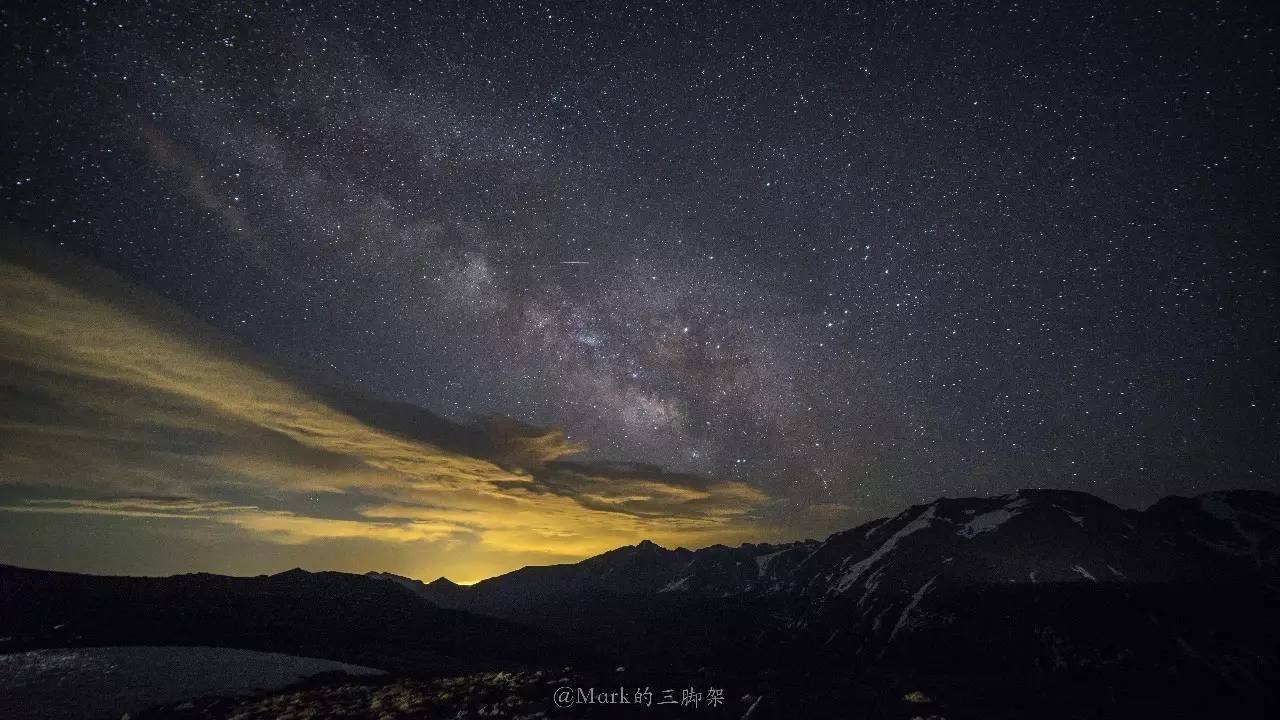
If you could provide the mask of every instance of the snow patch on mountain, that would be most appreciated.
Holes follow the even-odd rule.
[[[849,568],[837,582],[832,592],[836,594],[843,592],[856,582],[861,575],[869,568],[894,550],[898,543],[904,538],[929,526],[936,515],[936,506],[929,506],[924,512],[901,528],[883,543],[870,555]]]
[[[766,573],[769,563],[777,556],[787,551],[784,549],[761,555],[757,555],[754,559],[757,565],[758,571],[758,577],[764,577]]]
[[[1074,523],[1079,526],[1083,527],[1084,523],[1084,518],[1081,516],[1073,513],[1068,509],[1058,505],[1054,505],[1054,508],[1062,511]]]
[[[1095,576],[1094,576],[1085,569],[1079,565],[1074,565],[1072,568],[1075,572],[1093,582],[1098,582]]]
[[[1258,557],[1260,548],[1264,537],[1262,533],[1254,532],[1247,528],[1242,520],[1250,516],[1217,497],[1211,495],[1201,498],[1200,505],[1205,512],[1217,519],[1230,525],[1247,547],[1246,553]],[[1222,549],[1230,551],[1230,549],[1223,547]]]
[[[1023,508],[1028,505],[1028,500],[1024,498],[1019,498],[997,509],[974,516],[971,520],[958,529],[958,533],[963,536],[969,538],[996,530],[1006,522],[1019,514]]]
[[[913,613],[921,601],[930,590],[938,576],[934,575],[922,586],[914,593],[910,602],[905,607],[900,615],[898,620],[890,634],[889,641],[890,643],[898,633],[908,622],[912,613]]]
[[[680,591],[684,591],[688,589],[688,584],[692,576],[686,576],[686,577],[670,582],[658,590],[659,593],[675,592]]]
[[[873,600],[876,592],[880,585],[881,580],[885,573],[886,567],[880,567],[873,572],[863,584],[864,588],[863,594],[858,601],[858,605],[860,608],[865,606]]]

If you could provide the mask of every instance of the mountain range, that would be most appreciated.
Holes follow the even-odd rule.
[[[1268,492],[1234,491],[1164,499],[1145,510],[1122,509],[1084,492],[1026,490],[1001,497],[942,499],[830,536],[824,541],[668,550],[649,542],[614,550],[575,564],[526,568],[466,587],[442,579],[427,584],[378,573],[436,604],[523,622],[596,646],[612,644],[630,663],[656,657],[687,665],[721,663],[728,657],[745,667],[792,667],[837,686],[848,676],[927,677],[967,707],[999,715],[989,698],[993,681],[1024,705],[1077,707],[1086,695],[1098,709],[1131,705],[1137,713],[1156,706],[1227,708],[1251,716],[1276,703],[1272,688],[1280,685],[1280,624],[1277,619],[1280,560],[1280,496]]]
[[[1164,582],[1192,581],[1230,575],[1280,563],[1280,545],[1275,534],[1280,524],[1280,498],[1262,491],[1222,491],[1193,498],[1167,497],[1144,511],[1121,509],[1087,493],[1051,490],[1025,490],[1005,496],[989,498],[942,499],[832,535],[823,542],[811,540],[782,544],[715,545],[694,551],[683,548],[668,550],[648,541],[619,548],[577,563],[524,568],[465,587],[443,578],[427,583],[387,573],[370,572],[369,577],[394,581],[442,607],[508,613],[526,603],[592,592],[656,595],[669,593],[721,597],[742,593],[800,595],[820,602],[862,591],[883,581],[920,588],[932,576],[977,583]]]
[[[919,689],[945,701],[951,716],[1013,717],[1034,707],[1038,716],[1069,717],[1169,708],[1196,715],[1264,716],[1276,706],[1279,679],[1280,495],[1253,490],[1165,498],[1144,510],[1122,509],[1086,493],[1028,489],[1001,497],[942,499],[815,541],[670,550],[646,541],[571,564],[528,567],[465,587],[443,578],[427,583],[386,573],[355,574],[291,572],[254,578],[187,575],[168,578],[110,578],[0,567],[0,650],[85,644],[209,644],[303,654],[397,670],[430,671],[458,667],[510,667],[573,663],[645,670],[710,668],[788,702],[759,713],[823,715],[852,703],[875,717],[872,688]]]

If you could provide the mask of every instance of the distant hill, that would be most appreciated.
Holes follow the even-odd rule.
[[[297,569],[271,576],[243,577],[196,574],[160,578],[92,576],[0,566],[0,652],[46,647],[157,645],[200,645],[249,649],[336,660],[392,670],[463,669],[525,663],[545,658],[550,646],[538,632],[510,622],[437,607],[398,585],[350,574],[331,572],[312,573]]]

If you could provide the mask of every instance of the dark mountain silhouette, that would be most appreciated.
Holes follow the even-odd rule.
[[[189,574],[168,578],[113,578],[0,567],[0,631],[5,651],[44,646],[106,644],[206,644],[287,652],[406,671],[576,664],[585,676],[609,676],[616,664],[649,678],[695,672],[762,696],[752,717],[828,717],[834,713],[868,717],[1106,717],[1134,715],[1265,717],[1276,706],[1280,675],[1280,495],[1240,490],[1164,500],[1143,511],[1123,509],[1080,492],[1029,490],[995,498],[940,499],[814,542],[669,550],[648,542],[616,549],[578,563],[523,569],[465,587],[442,578],[428,583],[379,572],[364,576],[296,571],[251,579]]]
[[[1280,495],[1257,491],[1216,492],[1195,498],[1169,497],[1142,511],[1122,509],[1084,492],[1026,489],[1007,496],[990,498],[940,499],[817,541],[667,550],[647,540],[571,564],[527,567],[465,587],[441,578],[430,584],[386,573],[369,573],[369,577],[392,580],[437,605],[502,616],[521,616],[531,605],[595,594],[720,598],[746,596],[763,599],[788,598],[807,613],[853,598],[865,608],[907,589],[924,597],[937,583],[1029,585],[1087,583],[1098,585],[1230,581],[1274,571],[1280,563]]]
[[[93,576],[0,566],[0,653],[36,648],[115,645],[200,645],[243,648],[338,660],[386,669],[433,670],[484,668],[542,660],[550,646],[535,630],[509,622],[436,607],[402,587],[356,575],[333,572],[312,573],[297,569],[270,576],[230,577],[202,573],[160,578]]]
[[[587,644],[612,646],[627,662],[770,668],[847,688],[851,677],[922,678],[969,706],[1000,714],[987,696],[993,687],[1025,704],[1079,708],[1084,697],[1098,709],[1205,703],[1255,717],[1280,684],[1280,624],[1276,617],[1280,540],[1280,495],[1253,491],[1218,492],[1193,498],[1168,497],[1144,511],[1122,509],[1080,491],[1028,490],[997,498],[942,499],[832,536],[822,542],[667,550],[649,542],[620,548],[575,564],[526,568],[467,587],[414,589],[439,604],[527,622]]]
[[[669,550],[646,540],[634,546],[624,546],[574,564],[527,567],[468,586],[459,586],[443,578],[428,584],[385,573],[370,573],[371,577],[394,580],[441,607],[461,608],[503,616],[517,614],[528,605],[599,593],[618,595],[658,596],[668,594],[679,596],[724,597],[750,591],[777,587],[789,577],[795,566],[819,545],[815,540],[778,545],[747,544],[734,548],[716,545],[694,551],[683,548]]]
[[[390,573],[378,572],[367,572],[366,577],[377,580],[390,581],[403,587],[433,604],[445,608],[458,608],[467,603],[465,586],[455,583],[444,576],[428,583],[419,580]]]

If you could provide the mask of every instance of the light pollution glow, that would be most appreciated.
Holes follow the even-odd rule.
[[[0,369],[5,400],[0,418],[0,526],[38,519],[46,533],[65,536],[53,558],[4,535],[5,561],[101,572],[162,573],[179,567],[248,574],[307,564],[319,569],[388,570],[428,578],[444,574],[467,583],[527,564],[570,561],[645,538],[664,544],[694,546],[751,539],[766,530],[753,514],[770,499],[747,484],[663,472],[646,466],[560,462],[561,456],[578,450],[555,431],[494,437],[497,457],[477,457],[389,431],[342,412],[239,345],[161,300],[100,271],[72,263],[52,275],[9,261],[0,268]],[[144,560],[156,553],[155,543],[189,548],[197,566]],[[116,545],[95,545],[85,523],[110,524]],[[95,288],[90,291],[59,277],[93,275]]]

